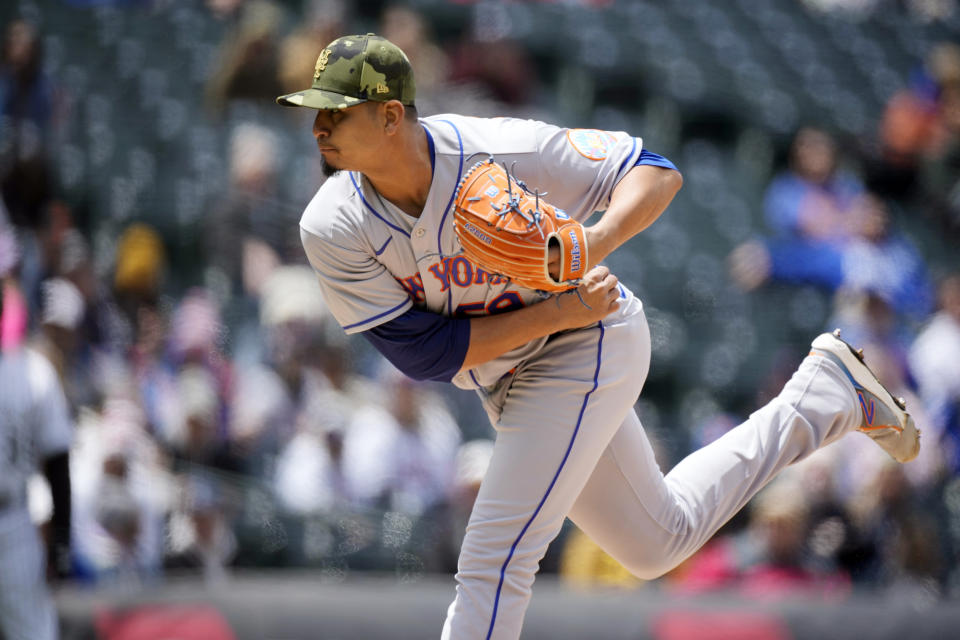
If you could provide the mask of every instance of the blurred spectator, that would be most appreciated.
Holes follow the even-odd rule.
[[[44,281],[37,288],[39,295],[33,310],[39,330],[34,332],[32,343],[54,363],[74,412],[82,406],[92,406],[99,403],[108,369],[117,367],[129,354],[131,326],[111,298],[110,288],[97,278],[87,242],[77,229],[73,227],[70,209],[64,202],[52,201],[48,209],[51,213],[44,237],[47,271],[55,276]]]
[[[143,306],[151,307],[157,304],[166,265],[166,251],[162,240],[158,233],[150,226],[142,223],[135,223],[126,228],[121,234],[116,244],[113,283],[113,288],[119,307],[131,325],[136,325],[139,311]]]
[[[415,515],[419,514],[436,503],[446,499],[453,479],[455,458],[460,442],[460,434],[456,424],[441,399],[425,385],[408,378],[384,362],[382,376],[383,408],[372,403],[360,408],[349,426],[344,443],[344,462],[348,483],[360,503]]]
[[[125,359],[129,357],[133,341],[133,327],[123,315],[114,298],[111,288],[97,276],[91,249],[87,240],[78,229],[71,227],[64,230],[56,249],[57,273],[77,287],[83,297],[85,312],[79,331],[81,340],[87,352],[84,357],[88,363],[97,357],[108,357],[114,359]]]
[[[123,384],[112,390],[99,412],[88,410],[81,414],[75,445],[72,451],[76,517],[74,530],[77,552],[76,560],[79,577],[85,581],[137,588],[157,578],[161,567],[165,517],[171,501],[171,482],[159,449],[144,429],[145,418],[128,384]]]
[[[54,278],[43,282],[44,300],[41,323],[44,329],[44,335],[46,339],[58,353],[51,359],[57,362],[59,371],[63,372],[63,359],[69,356],[76,346],[77,335],[76,331],[84,315],[85,307],[83,298],[76,286],[64,278]]]
[[[139,364],[138,377],[148,420],[163,443],[169,446],[181,463],[209,465],[226,470],[236,470],[238,462],[230,450],[227,428],[228,420],[228,406],[232,385],[232,368],[223,353],[223,327],[218,306],[210,293],[203,289],[193,289],[186,294],[173,313],[164,352],[159,350],[162,345],[145,346],[144,356],[150,348],[153,352]],[[145,309],[142,315],[142,322],[155,322],[159,320]],[[158,328],[143,327],[155,333]]]
[[[371,399],[382,393],[352,369],[345,335],[331,320],[325,307],[309,326],[293,322],[290,309],[284,312],[275,303],[262,306],[266,325],[271,327],[276,349],[276,371],[284,382],[289,425],[296,429],[283,446],[277,462],[276,489],[281,503],[292,513],[308,514],[355,506],[357,495],[346,474],[344,463],[344,442],[355,415],[364,405],[379,402]],[[301,284],[316,286],[315,275],[307,268],[295,267],[306,278]],[[290,432],[285,430],[275,434],[283,440]],[[287,350],[296,345],[304,352]],[[288,303],[299,298],[287,298]],[[294,284],[287,281],[285,288]],[[282,323],[275,322],[286,317]]]
[[[276,137],[268,128],[247,121],[235,127],[231,132],[229,161],[230,171],[228,190],[224,197],[218,196],[207,222],[207,243],[210,265],[221,272],[240,293],[253,297],[258,296],[263,282],[278,265],[290,258],[299,258],[301,250],[294,220],[290,220],[289,211],[280,208],[276,197],[279,150]]]
[[[61,274],[60,263],[60,251],[64,236],[72,228],[73,222],[72,210],[63,200],[49,200],[40,207],[40,214],[36,228],[21,227],[19,236],[25,248],[19,271],[19,280],[30,309],[31,317],[38,317],[42,302],[41,281]]]
[[[273,459],[293,434],[301,401],[301,394],[309,398],[312,394],[307,390],[318,384],[310,373],[298,373],[292,387],[267,363],[238,367],[231,403],[229,434],[231,449],[241,462],[242,468],[250,473],[269,470],[274,463]],[[310,490],[314,485],[301,485],[301,490]],[[328,413],[325,408],[321,414]]]
[[[887,203],[872,193],[863,193],[853,200],[847,213],[850,235],[841,242],[810,242],[803,240],[781,240],[773,238],[763,242],[752,241],[741,245],[732,252],[729,258],[731,277],[747,291],[758,287],[769,279],[791,283],[813,283],[831,291],[843,290],[874,295],[897,313],[919,319],[929,312],[932,302],[932,291],[925,262],[912,243],[894,229]]]
[[[954,239],[960,237],[960,83],[944,86],[940,93],[939,101],[944,133],[942,143],[924,158],[920,171],[921,191],[920,200],[925,210],[930,210],[940,224]]]
[[[939,310],[929,321],[912,344],[909,354],[910,369],[917,384],[918,392],[929,412],[930,423],[925,431],[925,440],[929,446],[941,449],[953,476],[960,472],[960,288],[960,274],[955,273],[942,280],[939,289]]]
[[[167,344],[168,318],[156,307],[144,306],[139,310],[136,327],[137,335],[129,355],[129,365],[133,376],[137,383],[147,417],[147,423],[151,432],[155,433],[163,428],[161,401],[157,380],[167,378],[166,348]]]
[[[109,568],[118,574],[121,581],[125,581],[128,576],[122,575],[130,572],[130,579],[136,579],[136,574],[141,570],[137,556],[137,545],[141,532],[141,521],[140,508],[126,483],[127,475],[127,463],[123,454],[114,454],[105,458],[103,466],[103,477],[97,489],[97,494],[94,504],[94,518],[111,540],[115,555],[112,559],[115,565]]]
[[[327,512],[350,507],[354,502],[343,469],[343,445],[345,426],[338,423],[348,416],[342,407],[336,407],[338,398],[334,397],[334,402],[324,401],[323,394],[317,400],[314,409],[322,415],[317,426],[302,425],[282,450],[277,461],[276,494],[283,508],[290,513],[305,515]]]
[[[841,329],[844,336],[862,347],[866,353],[870,353],[872,370],[879,375],[879,370],[887,371],[887,381],[894,387],[902,387],[906,378],[906,350],[909,343],[909,334],[905,327],[899,322],[894,310],[883,297],[872,291],[859,291],[850,289],[839,292],[835,298],[833,312],[827,322],[828,326]],[[873,363],[873,355],[876,354],[877,364]]]
[[[73,412],[79,407],[94,405],[98,400],[97,382],[90,362],[81,358],[81,353],[86,346],[80,331],[85,312],[85,301],[79,290],[69,281],[63,278],[53,278],[42,283],[43,303],[40,322],[40,330],[32,342],[35,348],[46,356],[55,367]]]
[[[4,218],[18,229],[19,261],[19,288],[29,309],[34,309],[39,283],[46,275],[41,235],[45,222],[45,204],[51,195],[53,183],[48,164],[48,146],[53,133],[54,88],[43,69],[43,55],[39,32],[33,23],[22,19],[15,19],[8,23],[4,31],[0,67],[0,192]]]
[[[813,282],[832,289],[838,287],[844,279],[842,250],[857,230],[857,222],[852,212],[865,189],[859,180],[841,169],[836,140],[822,129],[807,127],[797,132],[791,145],[788,168],[773,178],[764,195],[764,218],[771,237],[765,241],[750,241],[739,246],[730,255],[731,276],[745,290],[755,289],[770,279],[794,282]]]
[[[219,585],[229,577],[228,569],[237,550],[237,541],[227,522],[217,484],[213,479],[200,476],[192,476],[184,490],[183,508],[173,513],[170,518],[168,548],[164,563],[164,569],[182,573],[198,572],[207,586]]]
[[[844,457],[844,451],[836,446],[819,450],[792,468],[797,488],[803,492],[808,504],[808,525],[806,535],[806,544],[810,566],[818,572],[827,573],[839,572],[855,582],[863,577],[865,565],[872,550],[855,525],[849,512],[847,501],[849,494],[841,490],[837,471],[846,472],[844,465],[850,459]],[[871,457],[874,452],[870,452],[867,457]]]
[[[791,147],[788,169],[775,177],[767,189],[764,201],[765,221],[776,238],[840,244],[850,236],[852,224],[849,213],[857,198],[863,191],[863,186],[857,178],[840,168],[840,162],[836,140],[824,130],[809,127],[798,130]]]
[[[279,454],[275,478],[281,501],[293,511],[306,512],[329,507],[345,495],[339,476],[339,446],[342,434],[354,411],[370,397],[366,382],[355,373],[345,334],[329,320],[329,313],[316,292],[318,285],[311,268],[302,266],[278,267],[265,281],[261,290],[260,321],[266,344],[265,360],[239,370],[231,437],[249,465],[272,468],[272,456]]]
[[[303,265],[288,265],[274,269],[263,281],[263,285],[258,288],[260,296],[260,311],[259,320],[262,327],[268,330],[287,323],[304,323],[324,330],[332,318],[321,296],[316,295],[320,291],[316,276],[311,268]]]
[[[486,439],[475,439],[461,444],[456,453],[454,478],[447,499],[436,503],[421,514],[414,524],[410,539],[409,550],[422,560],[424,571],[454,574],[457,569],[457,561],[471,511],[493,453],[494,442]]]
[[[198,365],[188,365],[180,369],[175,381],[176,393],[170,400],[177,409],[178,419],[171,432],[166,433],[166,443],[170,445],[175,456],[175,468],[208,467],[228,471],[238,471],[241,464],[230,447],[230,443],[225,432],[222,416],[225,410],[223,399],[218,393],[216,381],[208,369]]]
[[[10,221],[6,208],[4,207],[2,199],[0,199],[0,275],[7,277],[14,273],[20,258],[20,251],[16,236],[16,230]]]
[[[42,207],[50,194],[52,186],[47,163],[47,143],[52,131],[54,104],[54,89],[43,69],[43,56],[39,33],[34,25],[24,19],[10,21],[6,27],[3,39],[2,65],[0,72],[0,124],[4,132],[0,149],[0,191],[15,225],[36,230],[41,226]]]
[[[267,0],[209,0],[207,4],[214,14],[229,23],[229,28],[222,41],[216,58],[211,66],[206,91],[207,105],[214,114],[223,115],[232,100],[264,101],[283,93],[279,78],[278,52],[280,34],[283,26],[283,10],[276,4]]]
[[[793,595],[829,594],[835,596],[845,590],[847,579],[835,572],[819,573],[812,562],[806,545],[810,516],[809,503],[804,492],[800,488],[782,484],[774,488],[760,498],[752,509],[749,535],[756,536],[763,556],[743,571],[739,590],[751,598],[776,599]]]
[[[170,355],[176,364],[194,364],[204,366],[213,372],[220,390],[228,384],[228,366],[225,360],[224,351],[226,339],[225,330],[218,301],[210,291],[204,288],[196,287],[188,290],[183,296],[174,310],[169,329],[169,345]]]
[[[900,198],[907,196],[914,189],[919,166],[923,158],[942,146],[945,135],[944,113],[940,105],[941,96],[945,90],[960,87],[960,44],[945,42],[933,47],[923,66],[912,74],[909,86],[893,95],[887,103],[879,128],[879,152],[869,168],[868,181],[872,189],[883,195]]]
[[[905,477],[905,468],[886,459],[863,484],[863,490],[853,500],[853,513],[859,528],[869,537],[876,552],[870,570],[870,583],[888,591],[899,600],[916,604],[923,604],[938,596],[942,579],[948,568],[942,563],[940,546],[929,542],[938,539],[936,525]]]
[[[843,251],[843,286],[854,291],[872,291],[897,312],[906,314],[915,319],[922,318],[932,310],[933,292],[924,259],[913,244],[902,234],[895,230],[888,203],[873,194],[866,194],[857,199],[852,214],[855,233]]]
[[[53,199],[45,204],[45,222],[43,232],[41,236],[42,260],[44,272],[51,275],[63,275],[63,269],[61,262],[63,258],[63,246],[68,234],[76,231],[73,208],[66,201],[59,199]]]
[[[526,49],[510,35],[512,22],[505,7],[494,3],[479,3],[472,10],[471,25],[451,52],[450,82],[454,84],[471,84],[479,87],[489,96],[506,105],[523,105],[531,100],[537,87],[537,73]]]
[[[289,93],[301,90],[306,79],[313,78],[315,61],[322,48],[345,32],[348,15],[348,5],[342,0],[308,0],[299,20],[300,26],[284,38],[280,48],[279,67],[279,77],[283,88],[281,93]],[[420,79],[417,75],[418,87]]]
[[[435,42],[428,23],[423,14],[403,5],[392,5],[385,10],[381,18],[380,35],[397,45],[409,58],[415,74],[418,104],[425,100],[429,101],[434,93],[441,89],[450,72],[450,65],[445,53]]]

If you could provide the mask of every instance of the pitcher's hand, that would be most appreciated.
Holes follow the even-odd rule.
[[[617,277],[610,272],[609,268],[603,265],[598,265],[587,272],[578,288],[559,294],[555,294],[556,303],[564,311],[569,323],[569,328],[583,327],[602,319],[617,309],[620,294]]]

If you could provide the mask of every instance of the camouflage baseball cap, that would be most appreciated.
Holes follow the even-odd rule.
[[[276,99],[277,103],[284,106],[299,106],[320,109],[341,109],[370,100],[384,102],[395,99],[408,106],[414,104],[415,88],[412,66],[403,51],[385,38],[370,33],[365,35],[351,35],[336,39],[321,51],[316,63],[312,87],[305,90],[281,96]]]

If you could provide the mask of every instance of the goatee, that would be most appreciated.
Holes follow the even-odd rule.
[[[340,172],[340,169],[328,163],[322,156],[320,160],[321,164],[321,169],[324,176],[328,178],[333,176]]]

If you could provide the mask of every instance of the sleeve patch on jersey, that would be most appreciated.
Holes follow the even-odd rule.
[[[594,129],[569,129],[567,132],[567,138],[570,143],[580,154],[589,159],[598,161],[606,158],[610,149],[616,142],[616,138],[611,134],[605,131]]]

